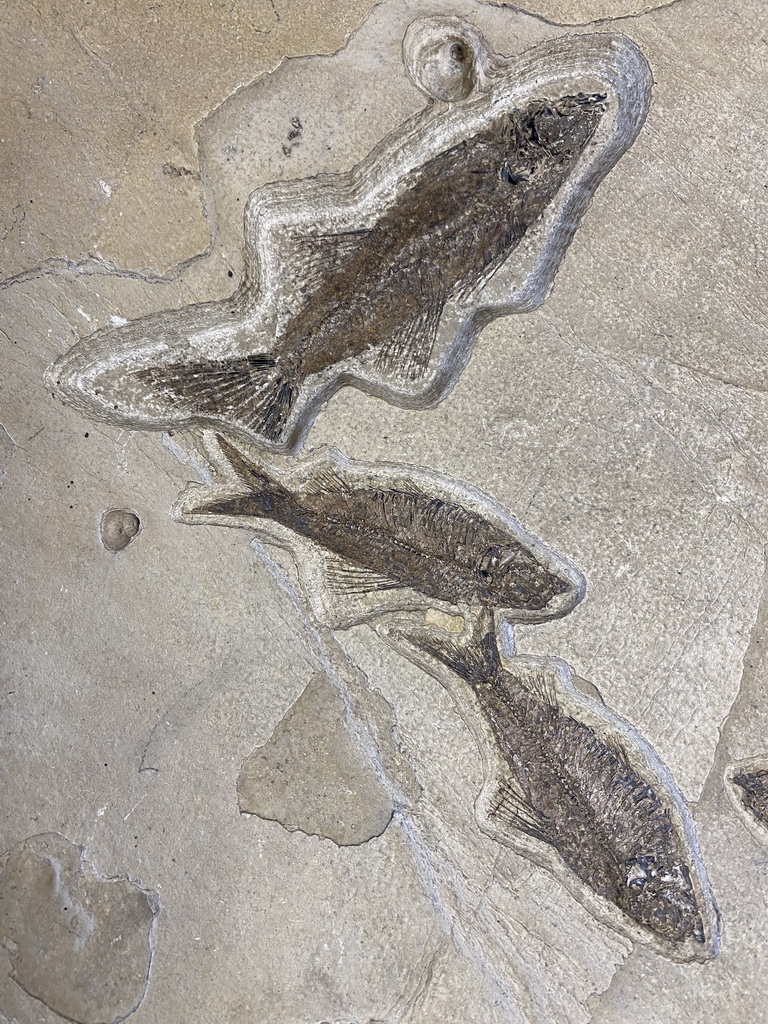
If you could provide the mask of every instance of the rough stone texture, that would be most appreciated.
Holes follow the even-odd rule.
[[[6,279],[1,288],[0,562],[4,565],[2,850],[34,834],[59,833],[82,847],[102,878],[129,878],[160,896],[151,978],[136,1024],[175,1024],[179,1017],[253,1024],[384,1021],[423,1024],[762,1022],[768,1020],[765,849],[736,813],[722,783],[727,765],[766,753],[764,539],[768,523],[766,362],[765,125],[768,119],[764,6],[759,0],[683,0],[627,18],[644,4],[542,1],[527,15],[513,7],[450,0],[438,12],[469,15],[497,49],[512,54],[599,17],[638,42],[655,70],[654,103],[640,138],[599,189],[545,304],[535,313],[498,322],[484,332],[455,392],[435,411],[408,412],[345,389],[318,419],[309,443],[332,443],[361,460],[391,459],[434,468],[491,492],[534,532],[574,559],[588,577],[588,597],[566,620],[518,632],[521,652],[562,656],[657,748],[689,801],[724,924],[722,954],[707,965],[677,965],[648,953],[600,924],[546,872],[480,834],[471,809],[481,783],[481,760],[471,733],[440,684],[384,648],[366,626],[337,639],[395,711],[399,743],[424,793],[399,807],[381,837],[346,848],[238,812],[236,782],[244,758],[267,740],[314,673],[327,670],[330,654],[292,587],[292,577],[238,531],[175,524],[169,508],[195,470],[192,438],[134,434],[83,419],[52,401],[41,384],[45,367],[79,337],[108,322],[229,293],[241,273],[241,209],[250,190],[268,180],[346,169],[423,103],[399,61],[402,34],[414,17],[436,12],[416,0],[383,2],[337,56],[291,60],[263,79],[287,54],[332,52],[362,19],[370,4],[291,5],[122,7],[108,14],[85,4],[4,5],[3,224]],[[5,953],[0,961],[0,1014],[21,1024],[61,1020],[15,982]],[[100,518],[109,509],[131,509],[142,522],[141,536],[116,555],[100,545]],[[298,145],[286,140],[297,115],[304,128]]]
[[[357,845],[382,834],[391,820],[394,809],[392,798],[378,776],[376,763],[366,756],[348,721],[349,715],[342,696],[325,673],[319,672],[314,675],[297,701],[287,712],[266,744],[253,751],[243,763],[237,785],[240,811],[280,822],[286,829],[329,838],[340,846]],[[373,693],[369,697],[371,718],[379,717],[390,744],[394,721],[390,706],[381,698],[375,703]],[[368,725],[370,734],[376,727],[372,720]]]

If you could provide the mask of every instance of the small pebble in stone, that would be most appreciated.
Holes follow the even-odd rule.
[[[109,551],[115,552],[120,551],[127,547],[138,533],[141,527],[140,519],[133,511],[126,509],[110,509],[103,514],[100,524],[100,536],[103,546]]]

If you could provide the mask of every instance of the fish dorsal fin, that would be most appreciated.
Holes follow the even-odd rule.
[[[517,781],[507,776],[500,776],[492,796],[484,808],[485,814],[491,823],[497,828],[502,825],[516,829],[544,843],[552,844],[553,838],[552,833],[545,818],[530,804]]]
[[[394,377],[407,382],[418,381],[423,377],[430,362],[445,299],[428,299],[426,295],[422,295],[419,310],[405,323],[399,326],[377,346],[377,352],[374,365],[377,371],[389,377]]]
[[[308,234],[304,232],[292,232],[282,246],[285,253],[295,266],[295,272],[300,293],[308,296],[320,289],[330,276],[342,270],[349,262],[370,234],[369,230],[365,228],[337,233],[326,233]]]
[[[335,555],[327,555],[324,560],[324,575],[328,590],[332,593],[343,595],[365,594],[387,590],[404,589],[405,585],[398,581],[369,569],[350,562]]]
[[[323,464],[312,474],[311,481],[312,487],[317,493],[326,494],[331,494],[338,496],[350,490],[350,485],[342,476],[338,469],[330,463]]]

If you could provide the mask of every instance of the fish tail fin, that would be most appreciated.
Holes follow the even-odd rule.
[[[151,367],[135,372],[138,378],[158,391],[175,407],[195,418],[224,420],[270,442],[281,443],[301,382],[295,370],[269,355],[257,354],[248,356]]]
[[[435,629],[412,629],[399,628],[390,630],[389,634],[394,641],[402,640],[428,657],[441,663],[473,686],[495,679],[501,668],[501,664],[495,636],[492,631],[481,638],[473,637],[466,639],[456,638]]]
[[[251,498],[263,501],[269,512],[277,504],[287,501],[290,497],[290,491],[275,478],[269,475],[259,463],[247,455],[223,434],[218,433],[214,434],[216,447],[222,459],[242,483],[247,486]]]
[[[247,490],[234,492],[226,484],[210,488],[191,485],[181,497],[176,507],[176,514],[184,521],[197,521],[209,516],[219,521],[223,517],[236,522],[249,518],[280,520],[291,497],[291,493],[282,483],[268,474],[259,463],[250,458],[223,434],[213,434],[214,441],[207,440],[206,446],[214,462],[228,467]]]

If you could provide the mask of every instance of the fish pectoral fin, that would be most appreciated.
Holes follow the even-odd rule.
[[[329,555],[325,558],[324,573],[327,587],[330,592],[343,595],[363,594],[396,589],[406,589],[404,584],[385,575],[353,563],[334,555]]]
[[[518,783],[510,778],[500,777],[493,799],[485,808],[486,815],[497,828],[501,824],[520,831],[544,843],[553,844],[553,834],[546,820],[526,799]]]
[[[378,346],[374,366],[380,373],[407,381],[418,381],[424,376],[431,357],[445,300],[428,298],[422,295],[422,307],[412,318],[395,330]]]

